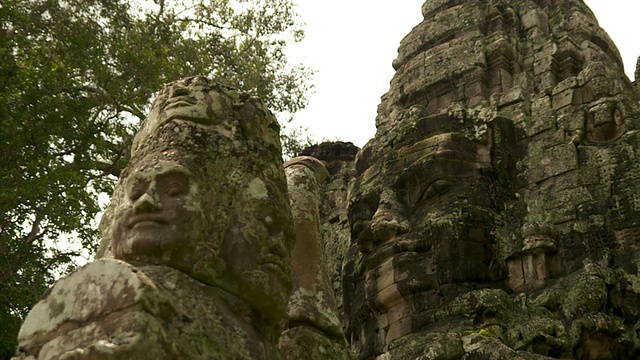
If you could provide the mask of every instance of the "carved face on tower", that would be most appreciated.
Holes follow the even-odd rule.
[[[509,160],[499,153],[496,138],[502,147],[511,139],[508,120],[495,119],[488,123],[463,117],[455,118],[451,115],[424,116],[417,106],[405,112],[393,143],[378,153],[371,152],[377,147],[365,147],[356,161],[358,177],[351,196],[349,212],[352,231],[352,243],[345,276],[353,278],[345,280],[345,302],[352,303],[352,309],[367,308],[372,311],[354,311],[348,315],[352,344],[359,344],[368,356],[375,355],[393,339],[426,325],[433,317],[436,308],[456,295],[474,288],[498,283],[505,275],[497,255],[494,229],[505,199],[512,196],[509,184],[496,184],[497,171],[507,171]],[[358,339],[360,327],[369,327],[368,333],[377,333],[378,338]],[[379,328],[377,332],[370,331],[371,326]]]
[[[267,317],[276,319],[282,316],[290,290],[289,252],[293,244],[293,228],[282,165],[277,121],[258,99],[200,77],[193,77],[168,84],[155,101],[152,111],[134,140],[131,163],[123,173],[106,216],[113,219],[111,228],[103,232],[103,236],[111,238],[114,257],[139,265],[169,265],[207,284],[221,288],[247,301]]]

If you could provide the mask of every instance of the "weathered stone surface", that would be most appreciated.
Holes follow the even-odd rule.
[[[359,359],[532,359],[555,358],[598,359],[634,359],[640,356],[636,307],[621,306],[618,290],[624,288],[625,297],[634,300],[638,293],[633,287],[638,275],[638,228],[640,219],[638,158],[639,94],[625,76],[619,54],[586,5],[580,0],[552,1],[477,1],[427,0],[422,9],[425,20],[403,39],[393,66],[397,71],[378,109],[376,136],[357,154],[355,182],[349,197],[351,240],[343,271],[346,335]]]
[[[337,307],[340,314],[343,314],[342,277],[342,268],[344,259],[350,243],[350,230],[347,212],[347,199],[349,191],[355,178],[355,166],[354,162],[355,156],[359,149],[351,143],[339,142],[327,142],[312,146],[304,150],[301,155],[316,157],[324,164],[328,172],[328,178],[320,184],[319,192],[319,208],[322,234],[327,270],[332,283]]]
[[[143,304],[150,299],[161,300],[161,296],[150,279],[128,264],[117,261],[100,260],[90,264],[78,270],[72,275],[60,280],[30,312],[20,331],[19,343],[23,352],[45,358],[67,357],[69,353],[109,353],[111,347],[134,348],[145,342],[147,325],[151,331],[158,330],[161,326],[143,312]],[[102,327],[94,325],[86,326],[84,330],[81,324],[92,323],[99,319],[104,319],[109,325]],[[123,329],[114,339],[108,340],[108,330]],[[83,349],[77,349],[73,340],[87,343]],[[70,343],[70,347],[64,346]]]
[[[318,187],[328,175],[325,166],[315,158],[307,156],[301,156],[284,163],[296,235],[296,241],[291,253],[291,262],[293,289],[283,324],[283,338],[278,346],[285,359],[350,359],[350,355],[335,302],[333,290],[326,267],[326,260],[320,224]]]
[[[221,300],[225,295],[218,289],[207,287],[182,272],[166,266],[144,266],[137,268],[120,261],[109,259],[90,263],[57,283],[41,302],[36,305],[25,321],[20,334],[20,346],[25,355],[32,355],[39,359],[180,359],[252,359],[256,357],[268,358],[269,349],[260,340],[260,334],[248,334],[247,325],[229,316],[228,304]]]
[[[276,120],[256,98],[196,76],[169,85],[161,94],[135,140],[131,164],[120,181],[102,223],[101,257],[123,259],[134,266],[113,260],[100,260],[63,279],[34,309],[20,334],[21,358],[172,358],[349,359],[344,339],[357,359],[640,359],[640,244],[640,91],[625,76],[618,51],[582,0],[427,0],[422,8],[424,19],[401,42],[390,89],[378,108],[376,136],[359,151],[350,143],[324,143],[306,150],[304,156],[288,164],[289,190],[281,162]]]
[[[97,358],[99,352],[106,352],[105,358],[280,359],[277,343],[291,288],[289,254],[294,244],[295,236],[281,155],[277,120],[257,98],[201,77],[189,77],[167,85],[158,96],[134,140],[130,164],[123,172],[101,224],[103,239],[99,257],[114,257],[133,265],[119,270],[132,285],[132,295],[119,300],[110,285],[119,283],[118,276],[107,271],[100,278],[98,264],[114,265],[122,263],[99,261],[63,280],[45,299],[44,305],[35,308],[21,338],[22,355],[41,359],[66,358]],[[44,317],[39,313],[52,308],[73,310],[79,314]],[[75,283],[82,298],[74,299],[67,294]],[[101,295],[100,287],[111,291]],[[112,347],[109,338],[119,343]]]

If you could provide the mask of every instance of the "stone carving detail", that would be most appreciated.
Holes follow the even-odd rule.
[[[294,290],[290,298],[283,326],[284,331],[280,340],[279,347],[285,359],[350,359],[351,355],[347,349],[347,345],[342,328],[342,324],[336,306],[332,286],[327,273],[325,249],[320,228],[319,199],[318,191],[320,183],[324,181],[328,174],[324,165],[317,159],[307,156],[301,156],[286,162],[285,167],[296,235],[296,242],[291,254],[292,277]]]
[[[102,220],[103,242],[100,254],[103,259],[84,267],[57,283],[27,317],[19,338],[22,357],[42,359],[121,359],[125,358],[146,359],[172,358],[199,359],[280,359],[276,344],[291,289],[289,257],[295,238],[282,162],[277,121],[258,99],[200,77],[191,77],[168,84],[155,101],[151,111],[134,140],[131,161],[118,183],[111,203]]]
[[[359,359],[471,359],[479,358],[532,359],[561,358],[590,359],[636,359],[640,354],[640,342],[635,330],[639,325],[638,228],[640,224],[638,138],[640,121],[639,94],[623,73],[622,62],[614,45],[582,1],[496,0],[484,1],[427,0],[422,8],[425,19],[402,40],[394,66],[396,73],[378,111],[376,136],[361,150],[356,159],[356,176],[349,203],[351,242],[343,271],[346,335]]]
[[[338,310],[340,314],[344,314],[342,290],[342,263],[350,243],[350,229],[348,220],[347,205],[349,190],[355,179],[355,166],[354,162],[355,156],[359,149],[351,143],[339,142],[325,142],[308,148],[302,151],[301,155],[314,157],[321,161],[326,167],[328,174],[327,180],[320,184],[319,195],[319,208],[323,242],[328,274],[332,283]]]
[[[423,107],[414,104],[399,121],[398,128],[407,132],[386,148],[365,147],[356,161],[359,175],[352,192],[349,212],[352,229],[352,244],[344,271],[345,302],[353,304],[347,311],[347,331],[350,335],[352,346],[364,359],[387,351],[394,340],[410,334],[416,329],[431,325],[440,306],[469,291],[484,288],[499,288],[503,282],[505,270],[500,260],[498,244],[491,232],[504,217],[502,212],[507,202],[515,198],[511,173],[515,166],[507,151],[515,147],[511,140],[515,134],[511,122],[502,118],[484,119],[463,112],[459,114],[428,115]]]
[[[58,282],[34,308],[20,331],[20,359],[161,359],[418,359],[636,359],[640,357],[640,241],[640,91],[624,74],[618,51],[582,0],[427,0],[421,9],[425,19],[402,40],[394,66],[396,73],[378,109],[376,136],[360,150],[347,143],[326,143],[310,148],[283,168],[276,120],[258,99],[198,76],[171,83],[160,93],[134,141],[131,162],[119,182],[101,224],[103,239],[97,260]]]

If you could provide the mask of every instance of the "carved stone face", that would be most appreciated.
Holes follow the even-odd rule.
[[[114,193],[112,244],[115,257],[136,264],[164,264],[185,272],[199,281],[225,290],[249,303],[266,317],[279,321],[283,315],[291,287],[289,256],[294,236],[284,171],[282,167],[277,121],[258,99],[200,77],[192,77],[168,84],[154,102],[153,110],[144,122],[134,141],[131,164]]]
[[[164,264],[185,272],[208,284],[217,286],[245,300],[269,316],[278,316],[284,311],[291,285],[289,265],[289,254],[293,240],[290,216],[285,206],[288,199],[273,190],[278,184],[270,179],[253,178],[241,191],[228,189],[222,184],[227,182],[204,181],[176,161],[164,160],[149,160],[135,166],[123,184],[125,198],[120,211],[114,222],[113,250],[116,258],[135,264]],[[226,209],[221,209],[218,203],[227,203]],[[238,176],[241,170],[236,168],[232,175]]]
[[[498,260],[493,229],[507,190],[495,183],[496,171],[491,158],[493,130],[490,125],[485,134],[475,138],[474,122],[455,120],[443,114],[412,120],[414,124],[406,134],[397,137],[392,146],[376,154],[364,150],[357,161],[359,176],[352,193],[349,212],[352,229],[352,248],[345,273],[353,272],[353,279],[345,282],[345,301],[363,301],[363,306],[374,310],[354,313],[350,321],[355,327],[364,326],[384,327],[391,321],[389,313],[404,329],[392,331],[398,337],[424,325],[444,300],[481,284],[485,286],[501,279],[503,272]],[[360,339],[363,349],[383,346],[393,340],[382,334],[380,339]],[[354,244],[360,255],[354,257]]]
[[[267,196],[265,184],[259,179],[254,179],[245,191],[252,193],[247,202],[238,211],[231,220],[231,224],[225,235],[221,253],[221,257],[225,259],[227,266],[216,284],[222,288],[246,300],[269,317],[274,316],[282,316],[291,290],[291,282],[289,266],[289,253],[293,244],[293,237],[290,226],[288,213],[277,207],[278,201],[274,202]]]
[[[157,161],[143,162],[133,169],[124,183],[124,199],[121,209],[115,220],[115,228],[113,242],[114,257],[128,262],[150,264],[164,264],[189,273],[193,267],[197,242],[202,240],[204,216],[199,197],[197,183],[193,181],[190,171],[174,161],[161,160]]]
[[[148,147],[147,141],[165,125],[176,120],[193,124],[198,126],[207,127],[213,131],[221,132],[223,128],[229,132],[231,124],[238,119],[231,119],[237,112],[237,108],[233,110],[231,97],[235,97],[237,107],[242,107],[242,103],[247,99],[248,95],[240,93],[236,90],[213,82],[203,76],[197,76],[186,78],[167,84],[154,100],[150,113],[142,123],[139,131],[133,141],[132,152],[136,153],[140,147]],[[247,96],[240,100],[238,99],[243,95]],[[233,136],[232,132],[228,133],[227,136]]]
[[[191,77],[176,81],[166,86],[156,99],[149,118],[153,121],[148,125],[152,131],[164,123],[176,119],[188,120],[194,122],[206,125],[212,124],[217,118],[213,115],[223,110],[217,98],[218,93],[208,91],[206,78],[200,77]]]

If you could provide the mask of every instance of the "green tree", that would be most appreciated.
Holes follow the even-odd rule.
[[[73,241],[93,253],[98,241],[94,219],[99,210],[97,193],[111,193],[115,178],[126,163],[131,135],[149,107],[150,99],[166,82],[188,75],[202,74],[258,95],[277,113],[293,113],[305,106],[311,72],[303,66],[288,63],[284,53],[287,43],[299,41],[303,36],[291,0],[193,0],[189,1],[63,0],[0,0],[0,358],[8,358],[13,352],[21,319],[51,283],[56,272],[65,272],[74,266],[75,251],[66,251],[57,243],[62,234],[74,233]]]

